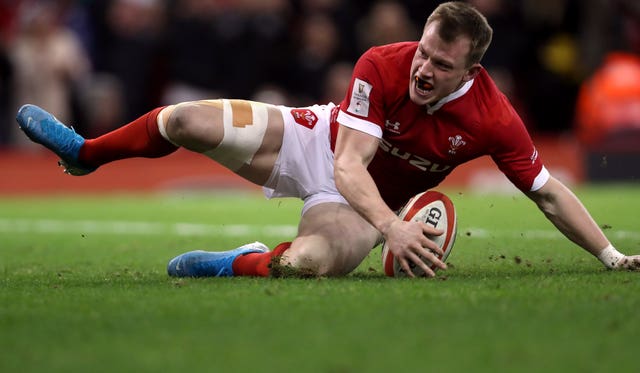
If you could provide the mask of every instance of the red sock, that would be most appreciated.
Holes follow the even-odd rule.
[[[121,159],[137,157],[155,158],[167,155],[178,149],[177,147],[162,137],[157,125],[157,117],[163,107],[155,109],[124,126],[94,139],[90,139],[86,140],[79,153],[79,161],[88,166],[97,167],[109,162]]]
[[[271,262],[273,258],[279,256],[291,246],[291,242],[285,242],[276,246],[273,251],[262,253],[252,253],[238,256],[232,264],[234,275],[239,276],[251,276],[268,277],[270,273]]]

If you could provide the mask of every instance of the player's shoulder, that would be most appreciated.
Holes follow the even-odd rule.
[[[372,47],[365,52],[365,56],[372,58],[380,58],[387,59],[392,56],[395,57],[408,57],[412,58],[416,50],[418,45],[418,41],[409,41],[405,42],[400,42],[377,46]]]
[[[400,42],[390,44],[372,47],[363,54],[360,63],[355,70],[355,75],[363,74],[366,81],[375,85],[384,87],[384,94],[394,96],[396,91],[406,93],[411,63],[417,47],[417,42]]]
[[[488,120],[493,124],[509,125],[520,121],[519,117],[515,110],[506,96],[502,93],[486,70],[482,69],[475,79],[471,90],[475,104],[473,106],[478,112],[478,116]]]
[[[501,92],[493,80],[490,76],[486,69],[482,68],[478,74],[474,79],[473,89],[477,95],[486,100],[497,100],[501,97]]]
[[[418,42],[399,42],[385,45],[371,47],[362,55],[362,59],[368,61],[379,70],[386,71],[401,71],[405,74],[404,67],[410,68],[411,62],[417,48]]]

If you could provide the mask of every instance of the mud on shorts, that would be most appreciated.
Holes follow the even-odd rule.
[[[335,104],[327,104],[301,108],[295,108],[280,106],[284,121],[284,130],[282,146],[271,175],[263,187],[264,194],[267,198],[288,197],[297,197],[303,200],[302,214],[315,205],[327,202],[348,203],[340,194],[336,187],[334,177],[334,156],[330,143],[330,118]]]

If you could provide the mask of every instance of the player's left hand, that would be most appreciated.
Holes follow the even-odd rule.
[[[634,255],[632,256],[626,256],[618,261],[615,266],[614,269],[626,270],[635,271],[640,271],[640,255]]]

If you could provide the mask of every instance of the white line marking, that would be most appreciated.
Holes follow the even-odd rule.
[[[229,236],[233,237],[251,235],[279,237],[283,236],[292,237],[296,235],[298,228],[294,225],[264,225],[236,224],[222,225],[191,223],[184,222],[170,223],[139,221],[104,221],[92,220],[14,219],[0,218],[0,233],[25,234],[92,234],[165,235],[190,236]],[[470,227],[458,230],[458,236],[475,239],[517,238],[547,240],[566,239],[558,230],[505,230]],[[612,239],[619,239],[640,240],[640,232],[611,230],[604,233]]]
[[[458,230],[458,236],[463,236],[471,238],[491,239],[494,238],[512,238],[535,239],[547,240],[566,239],[559,231],[551,229],[547,230],[510,230],[490,229],[474,227],[463,229]],[[613,230],[607,230],[603,232],[610,238],[615,239],[621,239],[640,240],[640,232],[635,231]]]
[[[63,220],[43,219],[39,220],[21,219],[0,219],[0,233],[49,234],[66,234],[70,233],[87,234],[104,234],[155,235],[202,236],[238,236],[253,235],[276,236],[294,236],[297,232],[297,227],[293,225],[214,225],[181,222],[177,223],[148,222],[140,221],[106,221],[84,220]]]

